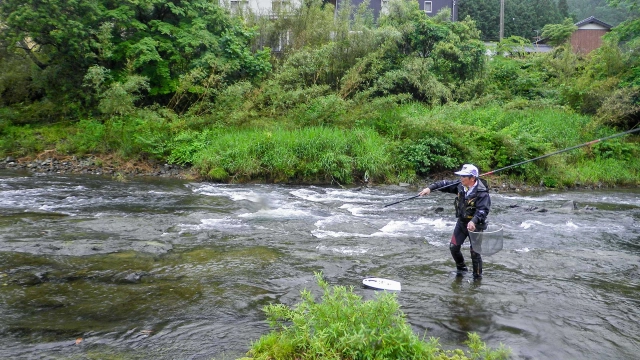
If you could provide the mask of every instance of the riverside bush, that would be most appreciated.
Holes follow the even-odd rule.
[[[470,333],[467,343],[469,350],[467,354],[462,350],[443,350],[435,338],[424,341],[414,334],[398,304],[395,293],[378,292],[374,300],[364,301],[350,288],[339,286],[330,287],[320,273],[316,273],[316,280],[323,292],[322,302],[316,302],[310,290],[301,291],[302,302],[292,307],[281,304],[273,304],[265,306],[264,311],[272,331],[255,342],[248,353],[249,359],[427,359],[506,359],[509,355],[510,351],[502,346],[497,350],[489,349],[475,333]]]
[[[451,145],[451,139],[447,138],[442,139],[431,137],[425,137],[416,142],[408,142],[401,146],[399,151],[399,155],[401,159],[411,164],[417,175],[424,176],[435,170],[435,171],[451,169],[458,167],[461,162],[459,150]]]

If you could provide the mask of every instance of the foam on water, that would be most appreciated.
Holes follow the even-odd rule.
[[[373,237],[375,234],[369,234],[351,233],[340,231],[336,231],[316,229],[311,231],[311,233],[314,237],[322,239],[323,238],[329,238],[327,237],[336,238],[363,237]]]
[[[436,247],[448,247],[449,245],[449,240],[440,240],[430,239],[426,237],[425,238],[426,240],[428,244],[429,244]]]
[[[259,203],[263,201],[263,197],[254,191],[245,188],[233,187],[229,185],[203,185],[198,187],[195,187],[193,191],[196,193],[209,196],[222,196],[227,197],[233,201],[240,201],[244,200]]]
[[[344,216],[334,216],[317,221],[314,225],[318,228],[311,233],[318,238],[332,237],[336,238],[343,237],[416,237],[422,237],[426,229],[426,222],[421,223],[415,222],[396,220],[389,221],[389,222],[377,231],[370,234],[362,233],[328,230],[330,229],[324,229],[335,223],[344,223],[349,219]]]
[[[448,221],[441,218],[434,219],[430,218],[421,217],[415,222],[418,224],[425,224],[430,225],[436,228],[437,229],[443,229],[450,228],[456,224],[452,221]]]
[[[216,230],[237,230],[243,228],[249,228],[250,226],[244,223],[240,220],[229,217],[223,217],[225,218],[211,219],[201,219],[199,224],[178,224],[181,229],[180,233],[187,231]]]
[[[334,216],[329,216],[320,220],[316,221],[314,224],[317,228],[321,228],[334,224],[348,223],[350,220],[349,216],[344,215],[332,215]]]
[[[369,215],[372,213],[379,213],[381,210],[378,208],[373,207],[369,206],[364,206],[352,204],[345,204],[343,205],[338,208],[343,209],[344,209],[350,212],[352,215],[357,216],[362,216]]]
[[[568,220],[566,223],[566,226],[569,228],[573,229],[577,229],[578,227],[578,225],[574,224],[572,220]]]
[[[521,223],[519,227],[525,230],[534,229],[537,227],[543,227],[555,229],[561,231],[572,231],[576,230],[589,231],[603,231],[603,225],[601,224],[585,225],[581,223],[577,223],[570,219],[562,223],[544,223],[540,221],[534,220],[526,220]],[[613,223],[609,223],[605,225],[606,232],[617,232],[624,231],[624,226],[617,224]]]
[[[386,225],[380,229],[381,232],[386,233],[404,233],[408,231],[410,232],[415,231],[424,230],[424,226],[419,224],[415,224],[407,221],[391,221]]]
[[[296,190],[290,191],[290,194],[305,200],[315,202],[329,201],[329,200],[325,194],[322,194],[312,190],[306,189],[298,189]]]
[[[519,225],[524,229],[528,229],[534,226],[549,226],[539,221],[533,220],[527,220],[523,222]]]
[[[558,201],[561,199],[556,198],[555,199],[553,195],[551,196],[541,196],[537,197],[525,196],[519,196],[500,194],[493,194],[492,192],[491,197],[494,198],[500,198],[509,200],[526,201],[536,202],[553,201]]]
[[[370,250],[362,247],[355,247],[355,248],[343,246],[339,247],[332,247],[326,246],[321,244],[321,245],[316,246],[316,250],[323,252],[331,252],[349,256],[366,254]]]
[[[313,218],[318,216],[309,211],[296,209],[280,208],[276,209],[262,209],[255,212],[238,215],[238,217],[252,219],[296,219]]]
[[[388,198],[379,194],[370,194],[365,191],[341,190],[337,190],[315,191],[311,189],[297,189],[290,192],[290,194],[305,200],[313,202],[333,202],[338,201],[348,203],[366,203],[377,204]]]

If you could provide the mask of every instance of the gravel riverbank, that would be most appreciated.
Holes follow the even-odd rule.
[[[126,161],[111,156],[79,158],[75,156],[66,156],[62,157],[58,156],[46,157],[41,156],[35,159],[27,158],[16,159],[10,156],[0,161],[0,169],[21,170],[37,173],[62,174],[88,174],[110,176],[117,178],[124,178],[138,176],[146,176],[169,177],[188,179],[197,179],[197,173],[192,169],[170,164],[158,164],[150,162],[130,161]]]

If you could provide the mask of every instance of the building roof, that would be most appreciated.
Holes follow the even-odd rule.
[[[598,19],[593,16],[591,16],[587,18],[574,24],[576,26],[579,28],[585,26],[585,25],[594,24],[604,27],[607,31],[614,27]],[[536,41],[534,41],[534,44],[541,44],[539,45],[546,44],[547,39],[549,38],[541,38]]]
[[[579,28],[584,25],[591,24],[596,24],[601,26],[607,29],[612,29],[610,28],[614,27],[592,16],[589,17],[574,24]]]
[[[525,52],[530,53],[545,53],[553,51],[553,47],[549,45],[545,44],[537,43],[533,43],[532,46],[526,46],[524,49]]]

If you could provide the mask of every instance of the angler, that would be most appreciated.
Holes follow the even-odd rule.
[[[471,164],[465,164],[460,171],[454,173],[460,176],[460,181],[446,180],[438,181],[428,186],[417,195],[421,196],[428,195],[434,190],[457,194],[454,204],[457,220],[449,246],[451,254],[456,264],[457,275],[462,275],[468,271],[460,248],[469,236],[469,232],[481,232],[487,229],[487,218],[492,204],[486,183],[478,177],[479,173],[477,167]],[[482,278],[482,258],[481,253],[474,251],[472,243],[470,251],[473,270],[473,277],[476,281]]]

